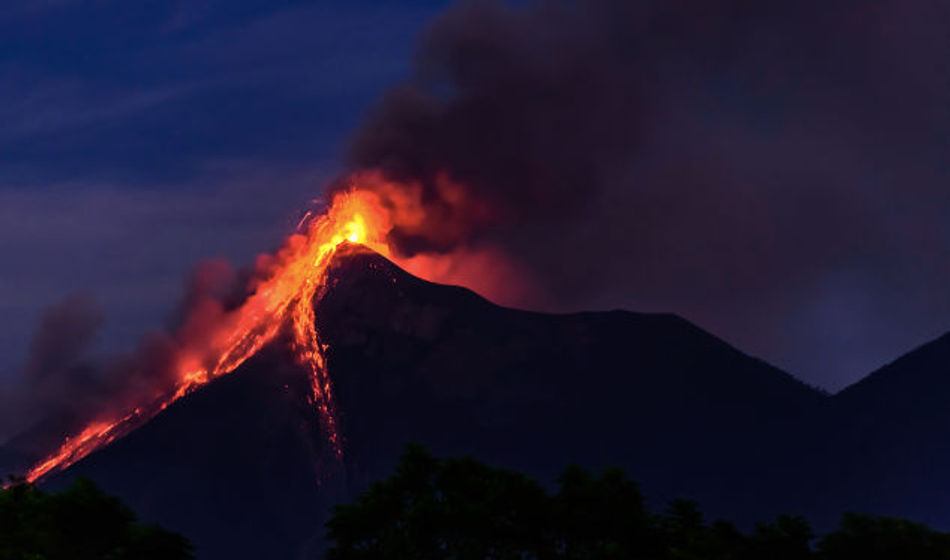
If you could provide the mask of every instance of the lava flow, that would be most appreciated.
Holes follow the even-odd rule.
[[[68,438],[55,452],[32,467],[25,476],[31,482],[66,468],[101,447],[124,435],[177,400],[214,379],[232,372],[288,326],[292,335],[295,354],[310,376],[312,403],[318,411],[332,451],[338,456],[342,453],[342,444],[337,426],[331,387],[316,321],[313,303],[324,295],[328,268],[338,247],[345,242],[360,244],[385,255],[389,253],[385,238],[391,227],[389,217],[377,195],[370,191],[352,190],[337,194],[323,214],[302,223],[273,259],[266,279],[256,284],[252,294],[235,310],[221,313],[210,327],[201,330],[201,336],[183,343],[176,351],[172,365],[174,386],[155,397],[148,405],[96,418],[76,434]]]

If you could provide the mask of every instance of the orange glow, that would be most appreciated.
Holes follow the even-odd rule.
[[[31,468],[25,476],[28,481],[33,482],[51,473],[63,470],[99,448],[124,435],[180,398],[215,379],[233,371],[289,326],[297,359],[306,369],[310,378],[311,402],[319,413],[333,454],[342,455],[342,443],[338,430],[330,378],[327,374],[323,347],[317,330],[313,303],[324,295],[328,268],[339,245],[345,242],[360,244],[388,257],[389,251],[385,239],[391,228],[389,210],[384,209],[377,195],[368,191],[353,190],[336,195],[324,214],[314,217],[308,215],[278,253],[271,259],[266,279],[256,284],[254,292],[239,308],[229,312],[222,312],[210,326],[201,330],[200,335],[180,343],[173,367],[175,385],[170,393],[157,397],[151,406],[96,419],[77,434],[68,438],[54,453]]]
[[[489,247],[480,248],[459,248],[448,254],[420,254],[407,258],[399,259],[398,264],[412,275],[435,283],[467,287],[494,302],[503,305],[517,305],[527,302],[540,306],[544,306],[539,290],[535,288],[527,271],[521,267],[502,252]]]

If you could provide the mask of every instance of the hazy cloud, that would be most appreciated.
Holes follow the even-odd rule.
[[[946,159],[950,88],[943,67],[950,54],[950,7],[941,2],[857,1],[776,2],[668,0],[571,2],[554,0],[514,6],[492,1],[463,2],[433,22],[420,41],[412,76],[386,94],[354,138],[349,163],[354,170],[381,169],[428,208],[424,222],[395,230],[393,240],[406,254],[449,251],[472,243],[500,246],[526,268],[543,289],[522,304],[562,310],[594,306],[675,311],[811,382],[835,389],[950,326],[950,302],[944,286],[950,277],[950,197]]]

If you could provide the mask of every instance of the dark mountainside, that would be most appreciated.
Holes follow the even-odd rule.
[[[52,415],[39,421],[8,440],[0,448],[0,473],[22,472],[26,470],[34,463],[62,443],[63,434],[69,433],[76,424],[76,419],[70,415]]]
[[[320,542],[311,543],[311,536],[321,537],[315,529],[331,503],[340,499],[340,470],[325,453],[324,440],[311,405],[307,402],[307,380],[281,352],[270,350],[249,361],[240,371],[220,379],[174,404],[144,426],[47,481],[46,486],[62,488],[76,476],[88,476],[104,489],[122,498],[143,518],[185,535],[198,547],[198,558],[296,558],[303,552],[315,553]]]
[[[408,441],[420,442],[441,455],[472,455],[496,465],[521,469],[549,482],[570,462],[594,468],[618,464],[640,481],[647,496],[658,502],[678,495],[698,499],[711,514],[763,518],[772,514],[781,496],[766,496],[775,473],[766,469],[800,421],[828,399],[768,364],[747,356],[676,316],[619,312],[549,315],[501,308],[464,289],[432,284],[412,277],[377,255],[363,253],[340,259],[318,311],[345,442],[343,463],[330,458],[315,414],[306,402],[306,379],[278,343],[234,373],[179,401],[141,429],[75,465],[47,483],[55,487],[78,475],[88,476],[133,506],[145,518],[186,535],[198,546],[199,558],[298,558],[323,549],[323,522],[332,503],[352,499],[371,482],[388,475]]]
[[[84,474],[134,507],[145,518],[186,535],[197,544],[200,558],[310,558],[323,548],[323,525],[331,504],[352,499],[371,482],[388,476],[408,441],[420,442],[439,455],[473,455],[491,464],[522,470],[549,483],[569,462],[595,468],[623,466],[655,504],[676,496],[698,499],[709,514],[739,521],[764,520],[779,512],[808,514],[823,530],[846,508],[896,514],[945,526],[940,507],[941,474],[950,465],[947,426],[938,422],[949,391],[940,391],[940,364],[950,363],[950,341],[940,339],[831,398],[757,359],[751,358],[677,316],[614,312],[550,315],[500,308],[465,289],[432,284],[410,276],[379,255],[361,253],[339,259],[318,312],[346,450],[342,463],[329,456],[317,417],[307,402],[306,377],[278,343],[232,374],[179,401],[143,427],[48,482],[53,487]]]
[[[826,496],[822,504],[825,517],[816,521],[833,522],[829,515],[844,508],[870,513],[900,515],[944,528],[950,527],[950,476],[950,408],[950,333],[918,348],[833,396],[813,422],[813,436],[801,454],[807,461],[803,468],[811,479],[812,491],[806,495]]]
[[[329,368],[334,378],[347,443],[348,471],[354,489],[384,475],[407,441],[419,441],[441,456],[472,454],[492,463],[526,471],[543,480],[553,480],[567,464],[576,462],[592,468],[619,464],[644,485],[646,496],[660,501],[679,495],[699,499],[712,513],[758,515],[763,511],[764,465],[771,464],[800,419],[814,412],[827,397],[771,366],[738,351],[679,317],[619,311],[554,315],[525,312],[495,306],[467,290],[421,282],[376,256],[357,256],[338,270],[333,289],[320,305],[320,329],[330,343]]]

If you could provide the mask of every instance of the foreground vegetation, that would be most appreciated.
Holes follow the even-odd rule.
[[[88,480],[78,480],[63,492],[46,492],[22,481],[12,481],[8,487],[0,491],[0,560],[185,560],[193,558],[190,544],[185,538],[151,525],[137,523],[134,513],[118,500],[105,494]]]
[[[410,446],[390,479],[373,484],[355,504],[338,506],[327,526],[332,545],[327,560],[448,559],[478,559],[806,560],[950,560],[950,535],[903,519],[845,514],[837,531],[817,537],[807,522],[799,517],[783,516],[745,532],[726,521],[707,522],[695,502],[674,500],[664,512],[649,512],[636,484],[619,470],[607,470],[596,477],[578,467],[567,468],[553,492],[521,473],[487,466],[473,459],[437,459],[420,446]],[[47,492],[20,481],[0,491],[0,560],[186,560],[194,557],[187,539],[154,526],[138,523],[131,510],[84,479],[61,492]]]
[[[327,554],[328,560],[379,559],[602,559],[701,560],[910,560],[950,559],[950,535],[901,519],[845,514],[837,531],[816,538],[805,519],[784,515],[769,523],[758,524],[752,532],[743,532],[724,520],[708,523],[694,502],[676,500],[662,514],[648,511],[636,484],[618,470],[608,470],[596,477],[577,467],[565,471],[554,494],[521,473],[492,468],[470,458],[437,460],[420,446],[410,446],[391,478],[373,485],[355,504],[338,506],[328,526],[330,538],[336,543]]]

